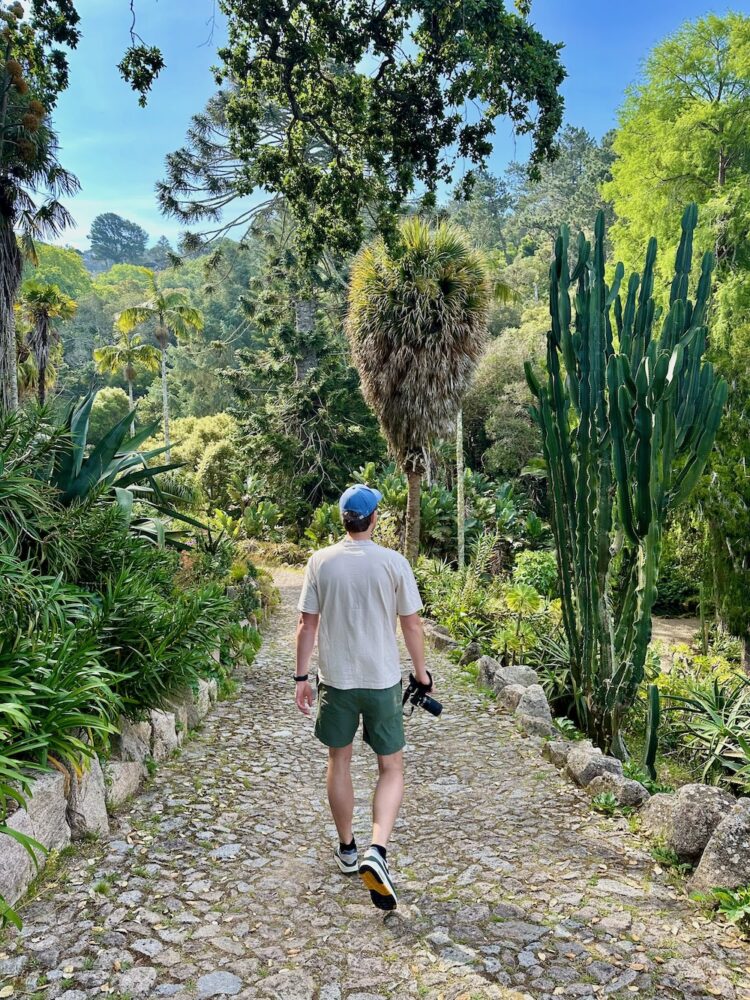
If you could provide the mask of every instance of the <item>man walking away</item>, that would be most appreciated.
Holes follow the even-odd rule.
[[[317,636],[319,653],[318,708],[314,734],[329,748],[327,779],[328,799],[340,841],[334,857],[341,871],[349,875],[358,871],[377,908],[391,911],[398,903],[387,861],[387,844],[402,802],[404,733],[401,692],[401,670],[395,625],[398,617],[417,681],[431,689],[431,678],[425,667],[423,630],[418,613],[423,607],[410,564],[401,554],[373,543],[372,537],[378,518],[379,490],[356,484],[345,491],[339,502],[346,538],[313,554],[308,562],[298,606],[296,704],[304,714],[310,715],[314,695],[308,679],[308,667]],[[364,740],[377,755],[379,775],[374,793],[372,841],[360,862],[352,828],[354,795],[350,768],[353,740],[362,718]]]

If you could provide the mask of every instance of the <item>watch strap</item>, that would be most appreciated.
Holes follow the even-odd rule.
[[[295,675],[294,679],[296,683],[297,682],[303,682],[308,680],[309,676],[307,673],[303,675]]]

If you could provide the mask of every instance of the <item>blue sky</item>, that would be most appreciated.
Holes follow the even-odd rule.
[[[61,139],[63,163],[79,177],[83,191],[69,203],[77,225],[66,233],[63,242],[85,250],[91,221],[100,212],[114,211],[141,224],[154,240],[164,233],[174,241],[180,229],[173,220],[160,217],[154,194],[154,183],[163,176],[164,156],[181,145],[191,116],[200,109],[216,87],[210,70],[225,35],[221,23],[210,25],[215,0],[137,0],[138,30],[146,42],[161,45],[168,65],[155,87],[145,111],[115,70],[129,37],[130,17],[127,0],[79,0],[84,38],[71,59],[71,86],[61,99],[54,119]],[[631,0],[625,7],[596,0],[534,0],[531,19],[548,39],[565,43],[562,57],[569,74],[564,86],[567,122],[585,127],[598,138],[614,125],[625,88],[637,78],[643,58],[658,41],[685,21],[711,12],[750,11],[748,3],[708,6],[705,0]],[[500,121],[491,165],[498,173],[511,159],[525,159],[528,147],[524,141],[515,141],[508,127]]]

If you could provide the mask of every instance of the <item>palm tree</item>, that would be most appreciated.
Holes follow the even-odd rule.
[[[152,345],[142,342],[142,338],[137,334],[120,331],[118,338],[114,343],[94,350],[93,355],[97,371],[103,374],[123,374],[128,386],[129,407],[132,414],[135,408],[133,384],[140,370],[151,372],[158,371],[160,364],[160,351]],[[135,433],[135,426],[133,418],[130,428],[131,438]]]
[[[0,410],[14,410],[18,405],[17,362],[14,307],[22,276],[24,253],[34,259],[34,241],[41,238],[56,238],[72,221],[71,216],[58,199],[61,195],[72,195],[79,189],[78,180],[59,165],[57,135],[42,121],[45,111],[41,104],[11,87],[4,95],[0,131]]]
[[[116,320],[118,329],[125,333],[131,332],[138,326],[152,320],[156,322],[156,338],[161,351],[161,368],[164,432],[167,462],[170,460],[169,407],[167,377],[167,356],[170,334],[178,338],[188,338],[192,332],[197,332],[203,329],[204,322],[202,313],[189,305],[187,292],[183,290],[171,290],[163,291],[159,288],[155,273],[150,271],[151,295],[146,302],[123,311]]]
[[[352,268],[347,329],[365,397],[377,414],[388,444],[408,477],[408,491],[405,554],[413,562],[418,554],[421,479],[425,469],[427,448],[434,437],[450,430],[485,341],[492,288],[484,256],[472,247],[466,234],[451,224],[442,224],[434,229],[416,217],[402,223],[392,251],[380,238],[360,252]]]
[[[26,345],[35,362],[38,399],[40,405],[44,405],[46,396],[47,374],[50,351],[50,340],[59,340],[53,321],[65,322],[73,317],[78,306],[69,296],[65,295],[57,285],[32,281],[25,285],[23,293],[22,308],[31,326],[26,337]]]

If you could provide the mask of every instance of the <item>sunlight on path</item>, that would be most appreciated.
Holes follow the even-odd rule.
[[[432,655],[445,712],[439,721],[419,712],[408,725],[406,805],[391,848],[402,908],[384,920],[359,882],[339,874],[331,858],[335,837],[324,795],[325,752],[293,705],[294,633],[300,572],[276,572],[283,598],[249,678],[235,700],[222,704],[177,759],[161,766],[150,788],[114,823],[111,839],[86,846],[61,867],[24,909],[25,931],[0,938],[0,994],[55,999],[234,996],[286,1000],[377,1000],[426,997],[447,1000],[532,997],[750,997],[750,950],[727,928],[708,922],[664,880],[622,821],[600,819],[592,814],[586,799],[540,758],[537,746],[519,736],[508,719],[494,715],[475,691],[448,679],[451,664]],[[360,845],[366,844],[375,760],[361,741],[355,744],[356,832]]]

